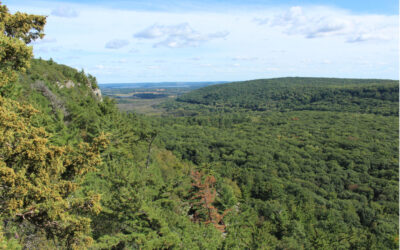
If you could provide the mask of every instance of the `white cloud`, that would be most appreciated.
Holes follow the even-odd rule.
[[[302,7],[296,6],[286,11],[286,12],[275,15],[268,23],[271,27],[283,27],[286,33],[292,35],[299,34],[304,36],[307,38],[313,38],[326,36],[330,36],[342,34],[349,30],[353,24],[350,20],[343,19],[339,17],[336,12],[334,16],[329,15],[332,13],[326,13],[322,14],[317,12],[305,12]]]
[[[125,40],[116,39],[112,40],[106,43],[105,48],[110,49],[119,49],[128,45],[129,45],[129,41]]]
[[[255,61],[259,59],[258,57],[246,56],[234,56],[236,57],[232,57],[231,60],[236,61]]]
[[[39,39],[32,42],[30,45],[46,44],[53,43],[57,43],[57,39],[53,38],[49,38],[45,37],[43,39]]]
[[[220,38],[224,38],[230,34],[226,31],[221,31],[213,33],[207,34],[202,34],[195,30],[187,23],[183,23],[175,25],[163,25],[155,24],[133,35],[135,38],[146,39],[161,39],[161,41],[156,42],[153,47],[158,47],[163,46],[171,48],[196,47],[200,45],[200,43]]]
[[[133,48],[128,51],[130,53],[137,53],[140,51],[137,49]]]
[[[324,37],[343,37],[346,42],[362,42],[372,40],[386,40],[395,39],[397,26],[392,17],[388,16],[355,16],[340,10],[318,7],[303,8],[299,6],[295,6],[284,12],[274,15],[271,19],[267,18],[263,19],[257,18],[253,20],[260,25],[268,24],[271,27],[277,27],[282,28],[285,33],[289,35],[301,35],[308,39]]]
[[[61,50],[61,47],[57,46],[55,47],[41,46],[38,46],[34,47],[34,53],[42,53],[47,54],[51,53],[58,52]]]
[[[134,35],[135,38],[152,39],[162,37],[172,32],[178,28],[179,30],[179,27],[169,26],[164,26],[156,24],[153,24],[153,25],[135,34]]]
[[[270,20],[269,18],[254,18],[253,21],[260,25],[268,24]]]
[[[321,62],[324,64],[331,64],[332,62],[332,61],[328,59],[325,59]]]
[[[128,62],[128,60],[123,58],[124,59],[120,59],[113,61],[116,63],[120,64],[124,64]]]
[[[172,11],[124,10],[113,8],[105,8],[96,4],[90,5],[70,3],[67,5],[80,12],[78,17],[66,19],[50,15],[45,29],[46,39],[41,43],[33,44],[35,57],[54,58],[57,62],[82,68],[94,75],[102,82],[180,81],[225,80],[239,80],[296,75],[308,76],[382,78],[398,79],[398,16],[358,14],[325,6],[305,6],[290,8],[276,6],[250,10],[245,9],[232,12],[211,10],[178,12]],[[19,0],[12,0],[9,6],[11,10],[47,15],[60,5],[60,1],[27,1],[23,4],[16,4]],[[114,38],[123,39],[130,44],[120,49],[106,49],[105,44]],[[186,48],[181,50],[163,49],[153,49],[154,46],[165,47]],[[159,65],[159,69],[150,70],[145,67]],[[122,58],[127,58],[126,62],[117,62]],[[129,38],[129,34],[136,34],[135,38]],[[101,69],[97,68],[99,64],[105,67]],[[163,59],[168,63],[158,63]],[[51,49],[58,46],[60,50]],[[362,55],[364,60],[357,59]],[[240,63],[239,67],[232,66]]]
[[[228,36],[229,34],[229,32],[227,31],[222,31],[218,32],[212,33],[207,36],[209,39],[220,38],[224,38]]]
[[[389,40],[391,39],[390,35],[377,33],[371,32],[367,33],[356,34],[355,36],[350,36],[347,40],[347,42],[352,43],[369,41],[376,40],[374,41],[385,40]]]
[[[61,17],[70,18],[74,18],[79,16],[79,13],[74,9],[70,7],[66,6],[61,6],[57,8],[52,10],[51,15]]]
[[[147,66],[146,69],[151,70],[156,70],[160,69],[160,67],[156,65],[149,65],[151,66]]]

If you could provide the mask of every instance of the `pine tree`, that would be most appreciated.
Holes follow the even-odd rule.
[[[191,175],[193,180],[192,186],[194,194],[191,199],[193,200],[192,205],[193,217],[193,221],[200,222],[207,224],[211,224],[217,229],[222,232],[225,232],[225,224],[223,223],[223,219],[226,214],[229,210],[227,210],[220,214],[217,208],[213,204],[215,201],[217,193],[214,186],[216,182],[215,176],[205,176],[205,179],[201,172],[196,171],[192,171]]]
[[[8,229],[17,224],[21,228],[30,228],[34,233],[43,235],[52,240],[55,247],[77,248],[91,244],[89,213],[98,213],[100,209],[99,200],[101,196],[94,194],[77,195],[81,177],[90,171],[94,171],[96,166],[101,162],[100,150],[107,145],[107,140],[104,134],[95,139],[92,144],[82,143],[75,148],[49,145],[49,136],[43,128],[35,127],[32,123],[32,118],[39,112],[29,105],[23,105],[9,98],[13,95],[12,88],[16,81],[18,73],[25,71],[29,66],[29,62],[32,56],[32,49],[25,44],[44,36],[43,29],[46,21],[46,17],[21,13],[10,14],[6,6],[0,4],[0,219]],[[23,243],[32,236],[23,234],[22,230],[15,232],[15,237]],[[5,238],[0,230],[0,243],[13,241]]]

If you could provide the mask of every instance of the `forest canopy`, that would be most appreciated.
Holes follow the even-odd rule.
[[[398,196],[398,84],[394,81],[370,79],[287,78],[267,79],[217,85],[195,90],[161,105],[166,111],[162,116],[154,117],[119,112],[114,99],[99,96],[97,80],[94,76],[50,60],[32,59],[32,50],[29,43],[44,36],[45,17],[20,13],[11,14],[5,5],[0,6],[0,249],[384,249],[399,249],[398,213],[399,209]],[[143,98],[155,98],[146,94]]]

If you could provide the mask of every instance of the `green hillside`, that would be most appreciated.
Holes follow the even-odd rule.
[[[233,108],[241,108],[260,111],[273,110],[315,110],[346,111],[368,113],[374,113],[386,115],[393,115],[398,113],[398,82],[391,80],[363,79],[308,78],[278,78],[272,79],[257,80],[211,86],[193,91],[178,98],[177,101],[186,103],[207,105],[216,107]]]
[[[62,161],[63,166],[52,179],[54,193],[50,193],[50,184],[41,184],[41,189],[33,189],[25,196],[14,196],[15,192],[24,186],[15,185],[12,193],[7,193],[4,189],[0,189],[0,193],[3,198],[0,208],[1,213],[0,218],[4,223],[0,232],[0,247],[16,248],[29,246],[38,249],[55,249],[86,248],[90,246],[94,249],[119,249],[140,247],[150,249],[183,246],[187,248],[209,248],[222,243],[220,232],[211,225],[194,223],[187,212],[192,208],[192,213],[197,200],[193,198],[191,171],[196,169],[189,164],[180,161],[168,151],[151,144],[156,132],[146,121],[133,114],[126,114],[119,112],[114,101],[106,97],[102,99],[96,91],[97,84],[94,77],[66,66],[50,61],[33,59],[29,70],[19,75],[19,80],[7,89],[7,95],[22,105],[30,105],[36,112],[25,121],[35,131],[42,128],[47,132],[38,132],[42,139],[34,139],[28,145],[37,140],[43,140],[50,150],[39,159],[20,159],[14,163],[10,160],[16,156],[11,153],[4,166],[0,165],[0,179],[10,181],[4,171],[11,169],[18,174],[26,175],[26,182],[33,188],[42,181],[42,177],[32,178],[45,162],[49,163],[48,169],[59,167],[51,158],[52,151],[69,152]],[[25,136],[7,122],[3,116],[0,123],[0,132],[13,131],[20,137]],[[80,186],[64,190],[61,197],[58,188],[65,186],[68,180]],[[13,199],[26,200],[13,210],[5,212],[7,207],[12,205]],[[96,147],[99,138],[106,138],[101,148],[91,151],[91,146]],[[0,152],[7,152],[8,141],[0,141]],[[34,148],[38,156],[44,145],[39,144]],[[21,149],[21,156],[29,153],[33,148]],[[0,101],[2,109],[9,107]],[[84,171],[83,166],[88,166],[91,171]],[[72,203],[76,204],[77,208],[68,208]],[[29,213],[23,218],[17,214]],[[20,144],[15,136],[13,143]],[[26,136],[35,136],[30,131]],[[32,164],[37,164],[38,169],[33,168]]]

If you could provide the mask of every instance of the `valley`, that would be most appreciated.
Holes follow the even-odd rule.
[[[181,82],[175,83],[142,83],[128,84],[130,83],[122,84],[101,84],[99,85],[104,95],[114,99],[117,101],[117,105],[121,111],[128,112],[135,112],[139,114],[154,115],[160,115],[165,111],[158,105],[168,100],[173,100],[183,94],[195,89],[210,85],[224,83],[222,82],[191,82],[187,83]]]
[[[362,248],[364,244],[379,245],[383,248],[391,248],[386,243],[392,241],[398,225],[397,183],[398,119],[398,86],[397,81],[364,79],[302,78],[279,78],[215,85],[179,93],[176,97],[162,99],[153,106],[159,110],[158,116],[143,116],[157,131],[156,144],[160,147],[172,151],[177,158],[191,163],[220,180],[217,189],[219,210],[231,209],[239,204],[241,212],[234,217],[227,217],[225,223],[238,227],[227,227],[226,247],[243,244],[242,239],[230,238],[244,231],[244,211],[253,215],[257,225],[269,226],[258,231],[260,239],[252,243],[254,248],[260,248],[264,245],[294,248],[300,245],[308,249],[313,247],[316,240],[322,249],[353,248]],[[115,93],[124,93],[124,89],[114,89]],[[383,233],[375,239],[377,230]],[[386,234],[381,230],[388,230],[394,232]],[[358,240],[351,240],[355,233]],[[142,89],[143,94],[151,89]],[[127,112],[136,112],[135,107]]]

